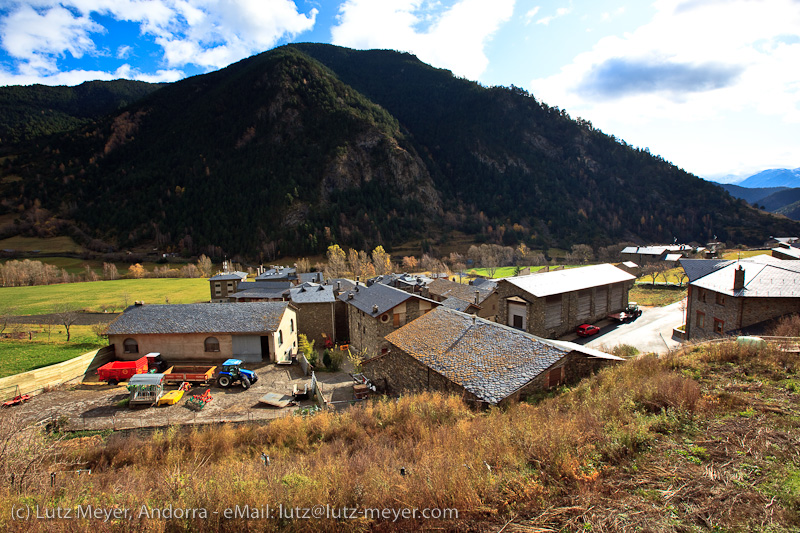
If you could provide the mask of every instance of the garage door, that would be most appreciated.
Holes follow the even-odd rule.
[[[607,287],[603,287],[596,290],[595,307],[595,315],[605,316],[608,312],[608,291]]]
[[[554,328],[560,326],[562,322],[562,296],[563,295],[549,296],[546,298],[545,313],[545,328]]]
[[[578,304],[577,317],[580,321],[589,319],[591,315],[591,290],[584,290],[578,292]]]
[[[611,287],[610,300],[610,307],[612,312],[620,311],[623,307],[623,289],[622,285],[618,284]]]

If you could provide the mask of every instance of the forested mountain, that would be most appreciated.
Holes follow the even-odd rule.
[[[712,237],[739,242],[762,242],[768,235],[800,233],[799,224],[757,211],[711,184],[602,132],[516,88],[485,87],[424,64],[413,55],[387,51],[358,51],[318,44],[285,46],[247,59],[219,71],[164,86],[113,115],[62,134],[15,146],[15,156],[4,161],[2,186],[3,210],[17,214],[17,222],[2,231],[35,234],[68,231],[101,250],[154,242],[160,249],[255,255],[320,253],[331,241],[365,250],[379,243],[390,246],[420,235],[434,241],[445,239],[449,230],[461,230],[479,240],[513,245],[522,242],[536,248],[584,243],[600,246],[623,241],[704,241]]]
[[[73,87],[60,86],[54,87],[40,85],[0,87],[0,143],[15,143],[46,135],[70,131],[121,109],[158,89],[162,85],[126,80],[116,80],[108,82],[92,81]]]

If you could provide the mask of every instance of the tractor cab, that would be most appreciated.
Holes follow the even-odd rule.
[[[257,381],[258,377],[254,371],[241,368],[242,361],[238,359],[228,359],[223,364],[220,372],[217,378],[217,382],[220,387],[226,388],[239,381],[244,389],[248,389],[251,385]]]

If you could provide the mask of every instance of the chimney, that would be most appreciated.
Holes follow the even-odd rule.
[[[351,292],[350,291],[347,295],[347,299],[350,300],[352,300],[354,297],[353,293]]]
[[[135,301],[134,305],[137,306],[142,306],[144,305],[144,301]]]
[[[341,290],[341,281],[337,281],[337,287],[336,285],[337,289],[336,287],[337,292]]]
[[[479,303],[479,295],[480,293],[477,289],[475,292],[475,305],[478,305]]]
[[[377,313],[379,308],[378,309],[378,305],[373,305],[373,313]]]
[[[743,289],[745,284],[745,271],[740,264],[734,272],[734,283],[733,290],[735,291]]]

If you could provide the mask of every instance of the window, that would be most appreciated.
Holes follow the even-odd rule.
[[[719,305],[725,305],[725,295],[724,295],[720,293],[716,293],[716,304]]]
[[[290,319],[290,332],[294,333],[294,323],[293,319]]]
[[[230,281],[228,282],[227,283],[227,290],[229,293],[233,291],[233,283],[234,282]]]
[[[218,339],[214,337],[207,337],[204,342],[204,346],[205,352],[220,352],[220,347]]]
[[[124,353],[139,353],[138,347],[138,343],[135,339],[129,338],[124,340],[123,345],[124,349]]]
[[[523,329],[523,317],[519,315],[513,315],[513,327],[517,329]]]
[[[703,302],[707,301],[706,300],[706,294],[704,290],[698,287],[697,292],[697,297],[698,301]]]
[[[549,370],[547,377],[547,387],[550,388],[555,387],[559,385],[564,382],[565,372],[564,366]]]
[[[281,330],[279,330],[278,335],[278,344],[279,346],[283,344],[283,335]]]
[[[714,332],[718,334],[722,334],[724,329],[724,321],[720,320],[721,319],[714,318]]]
[[[215,285],[215,294],[216,296],[220,296],[221,294],[221,284],[220,282],[216,282]]]
[[[697,327],[702,328],[706,327],[705,326],[705,313],[698,311],[697,310],[696,317],[696,321]]]

